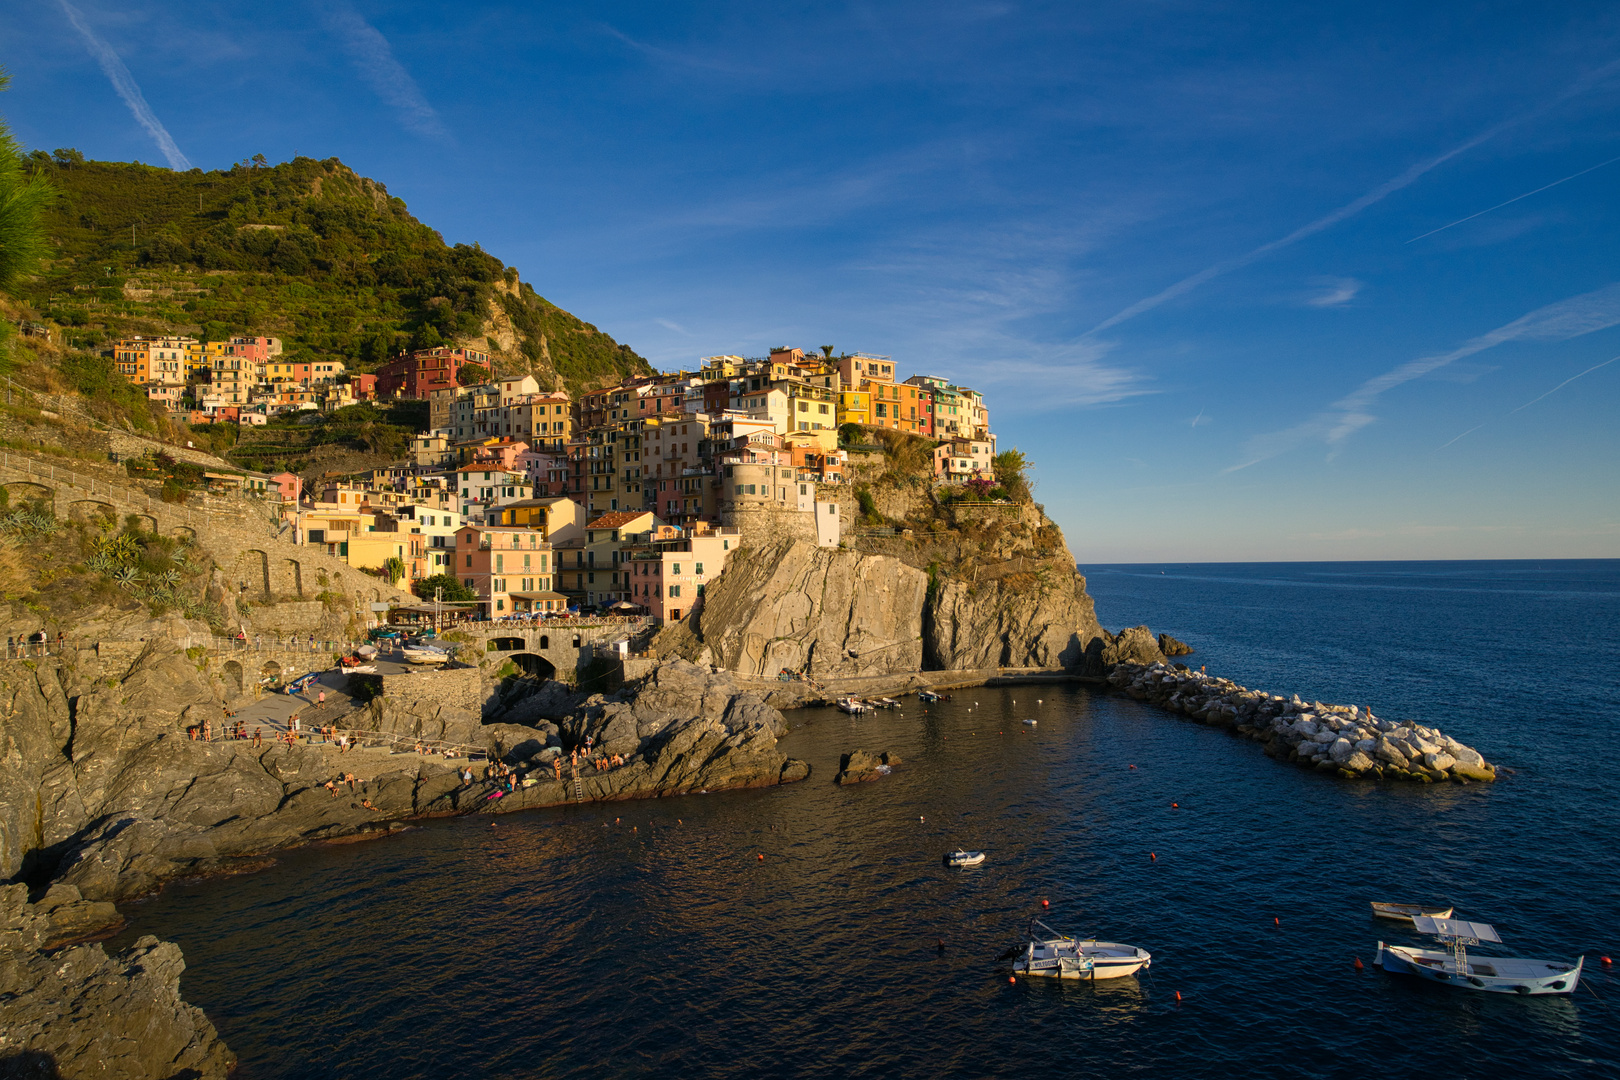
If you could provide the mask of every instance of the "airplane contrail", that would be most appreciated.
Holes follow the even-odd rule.
[[[1124,322],[1217,277],[1249,265],[1267,255],[1325,230],[1408,186],[1445,162],[1478,146],[1506,130],[1544,113],[1559,104],[1583,93],[1620,69],[1620,60],[1614,60],[1581,77],[1551,99],[1499,122],[1453,148],[1413,166],[1354,200],[1276,240],[1271,241],[1243,254],[1222,261],[1177,282],[1158,293],[1132,304],[1080,336],[1085,339]]]
[[[1544,399],[1573,382],[1594,371],[1620,360],[1620,356],[1616,356],[1593,366],[1567,379],[1556,386],[1535,398],[1512,410],[1505,415],[1510,416]],[[1486,421],[1462,432],[1437,448],[1437,451],[1448,447],[1469,434],[1486,426],[1491,421]]]
[[[1404,243],[1409,244],[1462,224],[1506,206],[1607,166],[1620,160],[1620,155],[1608,160],[1498,204],[1415,237]]]
[[[1512,410],[1508,415],[1518,412],[1540,401],[1573,382],[1594,371],[1620,360],[1619,355],[1589,368],[1568,379],[1534,399]]]
[[[71,23],[84,39],[89,50],[137,121],[155,141],[172,169],[182,171],[191,169],[193,165],[179,149],[167,130],[154,114],[129,70],[117,53],[90,28],[79,11],[66,0],[58,0],[60,6]]]

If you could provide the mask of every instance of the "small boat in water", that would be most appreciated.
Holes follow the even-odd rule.
[[[1014,961],[1014,973],[1032,976],[1096,980],[1128,976],[1151,967],[1151,953],[1130,945],[1060,935],[1038,920],[1031,920],[1028,943]]]
[[[1415,917],[1420,916],[1441,919],[1449,918],[1455,913],[1451,906],[1381,902],[1369,902],[1375,917],[1411,923]]]
[[[835,705],[839,710],[851,715],[858,715],[868,712],[873,711],[873,707],[857,698],[850,696],[836,700]]]
[[[1022,723],[1027,726],[1036,726],[1039,722],[1035,719],[1031,718],[1027,718],[1022,721]]]
[[[1476,955],[1470,959],[1466,947],[1484,942],[1502,943],[1498,933],[1490,924],[1419,915],[1412,918],[1416,929],[1439,940],[1447,949],[1424,949],[1378,942],[1375,962],[1392,972],[1413,975],[1440,984],[1476,991],[1525,995],[1573,994],[1579,982],[1585,957],[1572,965],[1562,962],[1524,958]]]
[[[886,697],[881,697],[872,700],[869,704],[884,709],[899,709],[900,703],[898,700]]]
[[[942,700],[941,694],[926,690],[918,690],[916,695],[919,701],[925,703],[934,703]]]
[[[982,865],[987,857],[984,851],[973,851],[957,850],[944,854],[945,865],[952,867],[968,867]]]

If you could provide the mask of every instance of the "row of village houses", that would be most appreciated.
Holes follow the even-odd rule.
[[[991,478],[996,443],[979,393],[930,375],[898,380],[891,358],[861,354],[827,357],[782,348],[759,360],[726,355],[706,359],[698,371],[637,377],[579,396],[541,389],[532,376],[511,376],[464,387],[462,367],[488,365],[488,356],[473,349],[441,348],[401,355],[361,384],[367,396],[426,399],[430,429],[414,438],[408,459],[362,477],[340,478],[310,489],[291,473],[268,479],[302,543],[318,544],[357,567],[375,568],[397,558],[411,580],[449,573],[474,589],[490,616],[622,604],[678,620],[724,566],[741,535],[735,523],[753,509],[800,515],[819,543],[837,545],[841,531],[836,501],[817,501],[817,485],[843,482],[849,457],[838,436],[843,424],[900,431],[934,441],[934,475],[941,484]],[[318,383],[312,370],[268,383],[275,365],[272,339],[237,339],[225,361],[262,363],[261,391],[277,397],[355,384]],[[322,407],[288,402],[272,408]]]

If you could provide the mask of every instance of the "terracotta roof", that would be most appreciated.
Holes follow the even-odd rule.
[[[588,523],[586,529],[598,529],[619,528],[635,520],[651,513],[650,511],[642,510],[640,511],[620,511],[607,513]]]

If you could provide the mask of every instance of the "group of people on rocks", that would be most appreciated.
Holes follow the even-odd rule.
[[[51,640],[42,626],[36,633],[21,638],[8,637],[7,658],[16,658],[51,655]],[[61,655],[65,646],[64,635],[59,631],[55,638],[55,655]]]
[[[217,730],[211,721],[205,721],[188,729],[188,733],[192,741],[214,742],[217,736],[218,741],[250,741],[254,747],[262,746],[262,727],[255,726],[251,738],[247,731],[246,722],[239,720],[231,721],[228,714]]]

